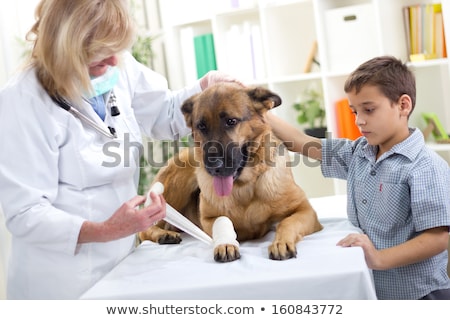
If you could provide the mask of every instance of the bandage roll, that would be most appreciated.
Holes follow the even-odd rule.
[[[229,218],[224,216],[220,216],[214,221],[212,232],[213,236],[213,240],[214,246],[225,244],[230,244],[239,247],[239,243],[236,239],[237,235],[234,229],[232,222]]]
[[[164,190],[164,186],[163,184],[159,182],[155,182],[149,191],[147,195],[146,203],[143,205],[148,206],[152,203],[152,200],[150,196],[150,193],[153,192],[158,195],[159,195],[163,194]]]

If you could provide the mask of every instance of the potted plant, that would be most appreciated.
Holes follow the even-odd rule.
[[[293,108],[299,112],[297,119],[298,123],[302,124],[307,124],[307,126],[304,130],[306,134],[316,137],[321,138],[325,138],[326,134],[327,128],[325,124],[325,118],[326,114],[325,110],[323,106],[323,101],[322,94],[318,91],[314,89],[309,88],[304,91],[301,99],[293,104]]]

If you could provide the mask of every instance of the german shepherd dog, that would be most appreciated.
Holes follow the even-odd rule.
[[[167,165],[160,170],[155,179],[165,186],[163,195],[168,203],[211,236],[214,241],[214,259],[219,262],[233,261],[240,258],[238,241],[242,241],[261,238],[276,224],[276,231],[274,239],[268,250],[269,259],[282,260],[297,257],[296,244],[305,236],[321,230],[322,227],[315,212],[303,191],[295,182],[289,164],[289,155],[282,142],[275,136],[265,118],[265,112],[281,104],[281,98],[276,94],[262,87],[244,87],[238,84],[222,83],[211,87],[185,101],[181,108],[188,125],[193,131],[194,147],[184,149],[169,160]],[[162,221],[139,235],[140,240],[150,240],[161,244],[181,242],[180,233],[172,226],[168,226]],[[233,233],[238,239],[216,243],[213,228],[216,219],[222,216],[228,217],[234,228]]]

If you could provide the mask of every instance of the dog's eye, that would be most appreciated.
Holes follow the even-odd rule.
[[[234,126],[238,124],[239,120],[235,118],[229,118],[231,119],[227,119],[226,124],[229,128],[230,127]]]
[[[197,124],[197,128],[198,130],[203,132],[206,131],[206,126],[204,122],[200,122]]]

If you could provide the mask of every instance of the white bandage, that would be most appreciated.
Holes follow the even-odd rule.
[[[198,239],[204,242],[209,245],[212,243],[212,239],[202,230],[176,210],[168,204],[166,204],[166,216],[163,220]],[[151,191],[158,195],[163,194],[164,190],[164,185],[160,182],[155,182],[152,186],[147,195],[147,199],[144,206],[149,206],[152,202],[150,195]]]
[[[214,247],[224,244],[230,244],[239,247],[239,243],[236,239],[237,235],[234,229],[232,222],[228,217],[224,216],[220,216],[220,217],[216,219],[213,225],[212,232],[213,237]]]
[[[152,202],[152,198],[151,200],[150,193],[152,192],[158,195],[159,195],[163,194],[164,190],[164,185],[160,182],[155,182],[154,184],[149,191],[147,195],[147,198],[145,203],[144,206],[149,206]]]

